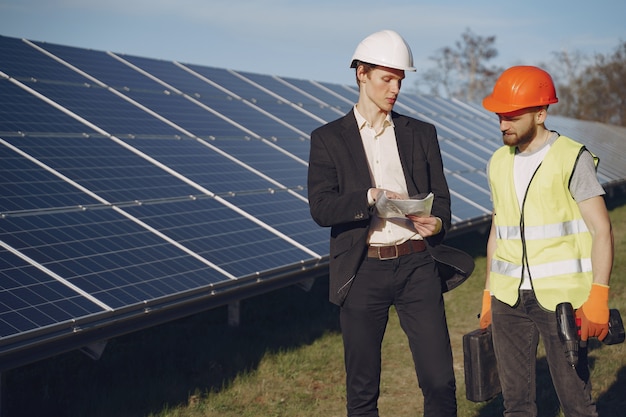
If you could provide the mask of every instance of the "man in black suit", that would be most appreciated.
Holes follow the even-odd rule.
[[[312,217],[320,226],[331,227],[330,248],[330,301],[340,306],[340,322],[343,336],[346,374],[348,416],[378,417],[381,365],[381,346],[391,305],[395,306],[402,327],[408,338],[420,387],[424,397],[424,416],[456,417],[455,380],[440,280],[436,266],[426,247],[440,244],[450,224],[450,196],[445,176],[435,127],[431,124],[392,112],[406,71],[415,71],[411,50],[402,37],[392,30],[383,30],[366,37],[356,48],[351,65],[355,69],[359,95],[358,101],[349,114],[312,131],[308,179],[309,203]],[[390,199],[405,199],[410,196],[434,194],[431,215],[382,218],[377,215],[376,203],[383,193]]]

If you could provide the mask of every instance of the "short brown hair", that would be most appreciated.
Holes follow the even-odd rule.
[[[377,65],[372,64],[361,61],[356,61],[355,72],[357,87],[360,87],[360,83],[358,77],[358,71],[360,66],[363,66],[365,74],[367,74],[377,67]]]

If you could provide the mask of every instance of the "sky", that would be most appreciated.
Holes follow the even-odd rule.
[[[488,62],[503,67],[514,65],[539,65],[554,61],[554,52],[578,53],[588,57],[611,54],[626,38],[626,2],[622,0],[530,0],[514,2],[503,0],[442,0],[430,1],[412,0],[388,1],[354,0],[87,0],[0,0],[0,35],[130,55],[286,77],[344,84],[354,84],[354,71],[348,67],[357,44],[370,33],[390,28],[401,34],[411,47],[418,73],[435,67],[431,57],[444,47],[453,47],[468,28],[475,35],[483,37],[494,36],[498,56]],[[406,84],[416,75],[407,74]]]

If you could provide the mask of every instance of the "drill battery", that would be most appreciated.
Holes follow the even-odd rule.
[[[609,309],[609,331],[606,337],[602,341],[604,344],[609,345],[623,343],[626,338],[624,327],[619,310],[615,309]]]

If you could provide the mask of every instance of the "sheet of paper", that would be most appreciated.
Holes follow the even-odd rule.
[[[390,218],[399,217],[403,218],[408,214],[423,216],[429,216],[431,212],[434,196],[431,192],[423,199],[410,198],[408,199],[391,199],[387,198],[386,193],[382,193],[375,206],[379,217],[384,218]]]

